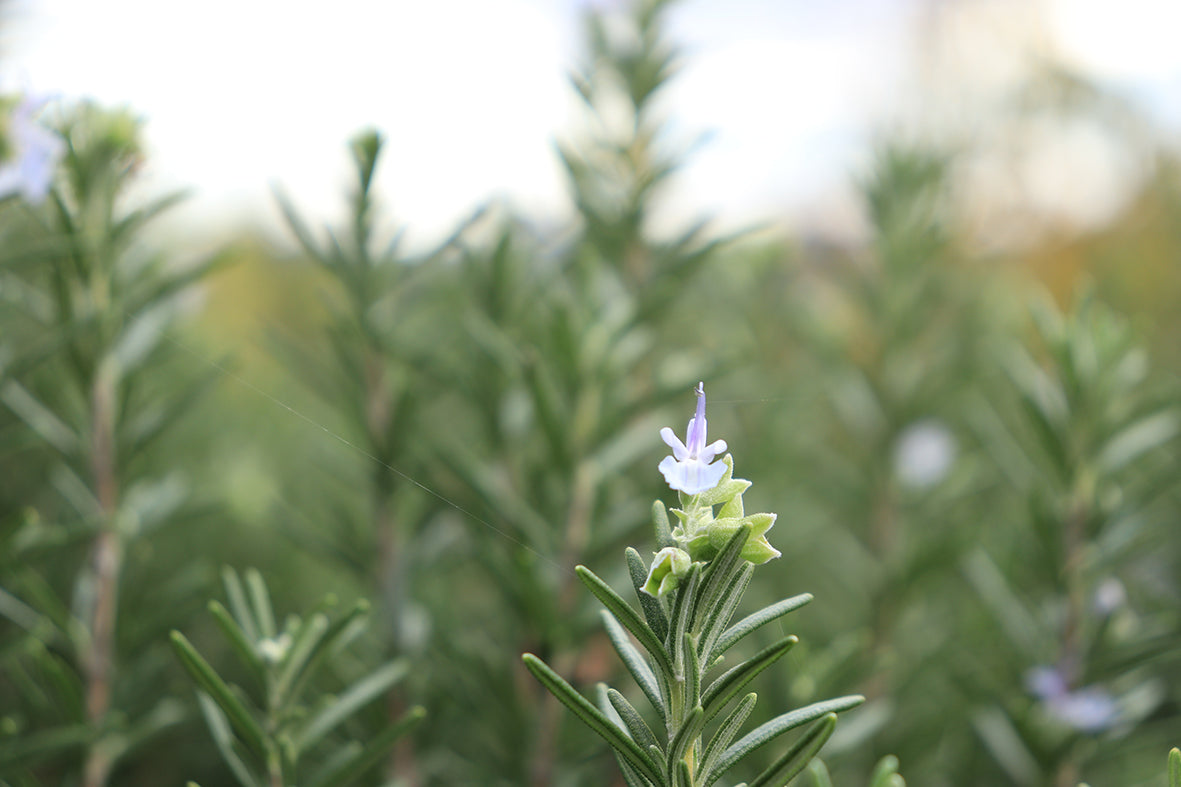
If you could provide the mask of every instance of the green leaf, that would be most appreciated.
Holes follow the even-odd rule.
[[[711,666],[716,655],[715,643],[725,626],[729,623],[751,580],[754,572],[754,565],[745,562],[738,571],[734,573],[722,593],[719,601],[712,609],[708,610],[701,628],[699,644],[699,655],[703,664]]]
[[[1169,752],[1168,759],[1168,765],[1169,787],[1181,787],[1181,749],[1174,748]]]
[[[1181,427],[1181,423],[1176,412],[1170,408],[1144,417],[1116,433],[1103,448],[1099,457],[1099,462],[1108,473],[1115,473],[1144,454],[1173,439]]]
[[[660,714],[662,719],[667,721],[667,712],[656,677],[641,655],[632,645],[624,629],[609,612],[604,609],[601,613],[608,636],[621,660],[649,701]]]
[[[93,737],[93,730],[87,725],[80,724],[53,728],[21,735],[17,739],[0,744],[0,764],[5,772],[20,766],[30,766],[46,760],[56,761],[69,756],[72,751],[82,749]]]
[[[330,704],[311,718],[296,736],[297,747],[302,751],[310,748],[334,728],[362,707],[387,691],[407,673],[409,665],[403,660],[396,660],[388,663],[357,682]]]
[[[750,787],[783,787],[804,769],[832,734],[836,725],[836,714],[829,714],[813,726],[790,749],[750,783]]]
[[[848,710],[863,703],[865,698],[859,695],[848,696],[815,703],[778,716],[753,730],[723,752],[717,762],[718,775],[726,771],[742,758],[765,745],[784,733],[828,715]]]
[[[720,724],[703,752],[698,771],[703,777],[714,771],[715,762],[720,753],[728,747],[734,736],[741,727],[755,706],[758,696],[754,693],[748,693],[738,704],[735,708]]]
[[[222,572],[222,578],[230,608],[236,620],[250,641],[256,642],[260,639],[259,630],[249,606],[238,574],[230,566],[224,566]]]
[[[301,622],[292,639],[292,643],[280,663],[280,672],[274,688],[275,703],[280,709],[295,699],[295,694],[292,690],[295,683],[307,667],[312,657],[318,650],[329,628],[328,618],[323,613],[316,613]]]
[[[419,706],[414,706],[402,718],[388,727],[367,743],[352,757],[336,770],[329,773],[308,787],[343,787],[361,776],[385,758],[396,741],[417,726],[426,717],[426,710]]]
[[[252,642],[248,638],[246,634],[222,604],[214,600],[209,603],[208,608],[214,619],[239,657],[261,683],[265,679],[265,668]]]
[[[633,547],[628,547],[625,551],[630,576],[647,623],[659,640],[664,641],[667,634],[668,622],[662,606],[659,600],[642,591],[647,579],[647,568],[640,554]]]
[[[276,634],[276,625],[267,588],[260,572],[252,568],[245,571],[245,582],[255,619],[258,623],[259,633],[262,638],[274,638]]]
[[[659,742],[643,718],[621,693],[612,688],[608,687],[606,693],[608,699],[612,706],[620,716],[633,740],[642,748],[646,750],[650,747],[655,746],[661,750]]]
[[[626,759],[639,773],[661,787],[667,787],[666,779],[648,752],[642,749],[610,720],[606,715],[581,695],[542,661],[531,653],[521,656],[527,668],[552,694]]]
[[[749,526],[739,526],[725,543],[714,558],[707,566],[702,576],[701,591],[698,597],[698,605],[694,612],[694,618],[698,619],[718,604],[722,594],[730,583],[733,574],[742,561],[740,556],[751,531]]]
[[[633,609],[600,578],[584,566],[580,565],[574,569],[581,580],[615,617],[618,622],[632,634],[649,653],[657,663],[658,667],[667,674],[673,674],[672,662],[667,650],[651,629],[644,623]]]
[[[701,665],[698,659],[696,643],[694,636],[686,631],[683,637],[683,641],[681,651],[685,658],[684,695],[684,706],[692,707],[700,704],[700,695]]]
[[[238,750],[242,746],[234,736],[226,717],[215,702],[205,692],[198,692],[199,705],[217,749],[231,771],[243,787],[262,787],[263,779],[246,764]]]
[[[869,787],[895,787],[900,782],[900,778],[897,773],[899,765],[898,758],[892,755],[887,755],[878,762],[871,776]]]
[[[805,593],[780,601],[747,616],[721,634],[714,646],[711,657],[722,654],[743,638],[762,626],[779,618],[809,603],[813,598],[812,594]],[[713,659],[706,657],[706,664]]]
[[[72,456],[79,446],[78,434],[26,389],[14,380],[9,380],[0,390],[0,400],[37,435],[64,456]]]
[[[736,666],[717,678],[706,690],[702,698],[702,704],[705,709],[707,722],[715,716],[726,704],[740,693],[751,680],[784,655],[799,641],[796,636],[788,636],[761,651],[745,662]]]
[[[676,594],[671,616],[671,626],[667,640],[668,646],[673,654],[674,674],[678,680],[684,678],[685,656],[683,649],[686,634],[690,631],[693,610],[697,596],[701,573],[700,564],[691,564],[688,574],[681,582]]]
[[[173,630],[170,636],[173,647],[183,665],[203,691],[207,693],[225,713],[231,723],[248,745],[262,756],[267,750],[265,733],[254,717],[220,677],[179,631]]]
[[[663,548],[677,545],[672,536],[666,508],[662,501],[656,500],[653,504],[652,510],[655,527],[656,541],[659,548]]]
[[[833,787],[830,775],[822,760],[815,758],[810,763],[808,767],[809,774],[812,780],[812,787]]]
[[[701,705],[697,705],[684,720],[669,744],[668,757],[669,768],[668,775],[670,783],[675,779],[675,770],[683,759],[689,748],[698,737],[705,722],[705,712]]]

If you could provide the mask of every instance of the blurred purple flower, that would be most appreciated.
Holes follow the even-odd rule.
[[[664,427],[660,432],[662,439],[673,450],[673,456],[664,457],[658,467],[672,489],[695,495],[717,486],[727,469],[723,462],[714,462],[715,457],[726,450],[726,441],[719,440],[707,445],[707,424],[705,416],[706,402],[703,383],[699,383],[695,391],[698,398],[695,416],[688,423],[686,440],[683,444],[670,427]]]
[[[1026,686],[1030,693],[1042,701],[1050,716],[1081,732],[1098,733],[1112,726],[1117,719],[1119,710],[1115,699],[1105,690],[1096,686],[1086,687],[1071,691],[1065,678],[1059,669],[1046,666],[1039,666],[1029,671],[1026,676]]]
[[[13,111],[8,122],[8,136],[11,156],[0,165],[0,198],[15,195],[23,196],[29,203],[38,204],[46,198],[51,187],[57,165],[64,151],[64,143],[58,135],[34,121],[34,116],[47,100],[25,96]]]

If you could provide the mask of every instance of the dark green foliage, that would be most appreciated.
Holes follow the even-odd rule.
[[[331,787],[353,783],[383,761],[399,738],[420,723],[426,712],[417,706],[370,735],[350,734],[344,742],[335,737],[363,707],[380,700],[407,673],[408,662],[396,659],[368,672],[351,685],[316,699],[305,695],[317,673],[331,670],[331,661],[367,627],[368,605],[362,602],[329,618],[336,601],[330,597],[308,617],[287,616],[281,631],[271,609],[270,594],[257,571],[246,571],[245,583],[228,567],[222,574],[232,614],[214,600],[209,610],[251,679],[246,687],[228,684],[179,630],[171,633],[173,649],[198,688],[201,709],[222,758],[242,787],[304,784]]]
[[[731,762],[751,780],[899,787],[898,760],[913,785],[1156,785],[1179,720],[1178,512],[1177,164],[1166,154],[1138,206],[1103,230],[1021,248],[982,238],[962,173],[976,165],[974,150],[885,140],[860,177],[866,238],[721,236],[700,220],[657,234],[651,220],[686,157],[671,144],[661,93],[681,61],[667,34],[675,3],[641,0],[631,8],[587,12],[587,59],[571,78],[587,113],[557,145],[577,214],[558,229],[499,208],[479,212],[431,250],[412,252],[378,195],[383,164],[415,155],[366,130],[348,144],[355,170],[341,219],[324,228],[279,198],[299,254],[292,258],[255,239],[203,261],[144,233],[179,197],[137,200],[128,187],[144,162],[133,117],[82,105],[60,113],[68,152],[46,204],[0,203],[0,782],[16,785],[219,785],[300,760],[313,780],[546,787],[617,783],[682,785]],[[655,550],[674,544],[666,507],[643,504],[661,493],[659,427],[685,425],[679,402],[699,379],[711,387],[711,435],[725,438],[762,483],[749,505],[779,512],[781,558],[751,571],[741,560],[685,578],[679,601],[665,605],[640,592],[651,554],[624,549],[656,522]],[[576,722],[515,658],[526,649],[553,667],[547,686],[608,720],[599,730],[627,750],[617,768],[594,730]],[[329,659],[318,648],[355,609],[314,609],[324,594],[374,599],[368,626]],[[267,607],[314,610],[294,623],[285,668],[263,662],[257,647],[288,630]],[[228,582],[224,605],[204,606],[225,563],[258,565],[269,580]],[[916,475],[903,450],[917,436],[943,442],[946,458]],[[827,698],[851,690],[869,697],[829,735]],[[266,728],[268,695],[307,714],[278,720],[291,734],[282,742]],[[1117,717],[1081,725],[1072,702],[1114,699]],[[411,741],[398,724],[416,704],[430,708]],[[172,629],[192,641],[183,663],[167,644]],[[685,701],[673,707],[668,675],[680,673]],[[822,601],[785,631],[786,615],[812,600]],[[799,770],[823,740],[826,762]],[[1181,755],[1172,754],[1168,777],[1180,787]],[[205,679],[197,701],[184,663]],[[669,753],[697,749],[695,767]]]
[[[779,716],[757,727],[735,743],[731,741],[755,705],[755,694],[746,695],[708,737],[704,734],[707,724],[730,705],[756,676],[779,661],[798,640],[787,637],[706,682],[712,667],[721,661],[709,643],[716,641],[710,630],[725,628],[747,585],[753,566],[739,557],[750,535],[750,527],[742,526],[709,564],[694,563],[666,605],[669,625],[663,638],[602,580],[583,566],[578,567],[579,578],[606,607],[602,615],[615,648],[662,721],[659,738],[621,693],[600,683],[598,708],[537,657],[528,653],[523,656],[527,668],[546,688],[615,750],[629,785],[664,787],[709,787],[739,761],[785,733],[811,722],[817,723],[750,784],[783,786],[802,770],[832,733],[838,712],[858,706],[865,698],[852,696],[821,702]],[[739,632],[749,632],[787,612],[781,603],[754,613],[736,625]],[[649,657],[645,661],[628,640],[624,628],[644,647]],[[806,601],[799,598],[783,602],[795,610]],[[646,595],[633,578],[641,601]],[[743,634],[728,636],[735,643]],[[628,548],[629,563],[635,551]]]

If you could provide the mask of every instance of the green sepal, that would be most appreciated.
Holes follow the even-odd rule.
[[[702,528],[709,534],[711,545],[720,551],[740,527],[746,526],[750,527],[750,533],[741,553],[742,558],[756,565],[760,565],[780,556],[782,554],[770,545],[765,536],[766,533],[773,525],[778,515],[770,513],[759,513],[739,518],[735,517],[717,518]]]
[[[667,780],[648,752],[642,749],[602,712],[580,694],[540,659],[529,652],[521,656],[528,670],[561,702],[618,752],[643,776],[661,787],[667,787]]]
[[[767,623],[771,622],[809,603],[813,598],[812,594],[805,593],[778,602],[749,615],[723,632],[719,637],[713,649],[713,656],[723,653],[743,638]]]
[[[175,651],[186,669],[204,692],[208,694],[225,713],[227,718],[248,745],[257,753],[264,756],[267,750],[265,733],[252,714],[231,690],[228,686],[179,631],[173,630],[170,637]]]
[[[625,551],[625,555],[628,565],[629,573],[643,613],[647,623],[659,639],[663,641],[667,634],[668,621],[663,608],[659,600],[641,591],[647,579],[648,570],[639,552],[632,547],[628,547]]]
[[[734,709],[720,724],[709,742],[704,749],[698,770],[698,774],[707,775],[713,771],[716,759],[728,746],[755,706],[758,696],[754,693],[748,693],[738,704]]]
[[[740,693],[751,680],[782,657],[799,641],[796,636],[788,636],[761,651],[745,662],[736,666],[717,678],[704,692],[702,702],[706,712],[706,721],[710,720],[731,700]]]
[[[726,503],[739,496],[753,484],[749,481],[744,479],[733,479],[733,459],[731,454],[727,453],[722,459],[727,469],[718,484],[713,488],[699,494],[697,499],[699,504],[709,506]]]
[[[667,720],[667,713],[656,676],[640,654],[631,643],[624,629],[609,612],[604,609],[601,613],[608,636],[621,660],[649,701],[657,710],[663,720]]]
[[[585,566],[580,565],[575,568],[576,573],[583,582],[614,616],[619,623],[630,632],[651,655],[660,669],[669,674],[673,672],[671,659],[665,647],[650,628],[643,622],[633,608],[602,580]]]
[[[642,717],[621,693],[612,688],[606,687],[606,695],[611,705],[619,715],[632,738],[637,744],[646,749],[653,746],[660,748],[658,740]]]
[[[832,734],[836,725],[836,714],[828,714],[804,734],[790,749],[750,783],[750,787],[784,787],[804,769]]]
[[[848,710],[863,703],[865,698],[859,695],[848,696],[815,703],[778,716],[754,729],[725,750],[718,758],[716,767],[719,776],[745,756],[767,744],[782,734],[831,714],[835,720],[836,713]]]
[[[417,726],[426,717],[426,710],[420,706],[414,706],[399,719],[368,742],[353,756],[337,769],[307,787],[343,787],[362,776],[372,767],[387,757],[389,751],[398,740]]]

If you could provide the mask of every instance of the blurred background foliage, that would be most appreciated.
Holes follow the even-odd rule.
[[[913,785],[1164,785],[1163,760],[1181,721],[1178,491],[1181,163],[1102,89],[1063,72],[1039,73],[989,121],[1015,139],[1031,116],[1095,121],[1130,160],[1150,162],[1138,196],[1102,225],[1082,229],[1025,215],[1020,233],[989,239],[971,185],[981,163],[1005,154],[980,138],[885,133],[858,181],[867,231],[858,239],[758,229],[723,238],[705,220],[656,232],[651,217],[687,154],[672,145],[657,97],[681,60],[665,29],[667,3],[645,0],[631,9],[587,12],[588,58],[572,80],[586,115],[559,147],[577,217],[569,226],[545,229],[498,205],[476,214],[435,250],[405,253],[396,216],[371,186],[383,158],[405,155],[368,130],[349,143],[356,170],[340,225],[318,228],[278,191],[293,244],[242,236],[205,261],[142,240],[142,228],[175,201],[136,202],[125,195],[143,156],[133,115],[82,105],[56,114],[66,152],[53,193],[39,206],[9,198],[0,209],[0,784],[27,785],[232,784],[166,633],[179,629],[214,668],[241,682],[233,653],[203,610],[225,565],[258,567],[279,610],[311,610],[324,595],[373,601],[372,625],[318,679],[329,694],[395,658],[407,671],[386,695],[352,718],[346,734],[365,742],[417,704],[428,716],[367,774],[368,783],[523,785],[619,784],[609,752],[524,673],[516,654],[534,651],[583,690],[618,675],[592,601],[573,582],[579,562],[623,588],[622,548],[651,549],[650,501],[670,497],[657,472],[660,426],[685,423],[697,379],[709,383],[711,436],[725,437],[754,486],[750,508],[780,513],[770,540],[784,555],[754,575],[752,606],[807,591],[817,600],[794,620],[802,641],[782,669],[762,677],[763,714],[836,694],[864,693],[870,701],[843,719],[813,777],[864,785],[886,754]]]

